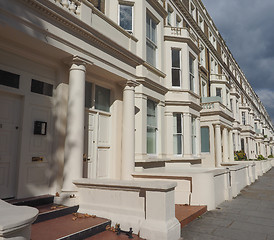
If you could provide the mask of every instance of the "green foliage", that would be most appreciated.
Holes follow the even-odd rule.
[[[269,155],[268,158],[274,158],[274,156],[273,155]]]
[[[258,155],[257,160],[261,161],[259,160],[265,160],[265,159],[262,155]]]
[[[242,160],[246,161],[247,159],[247,157],[244,151],[240,150],[242,151],[236,151],[234,154],[234,160],[237,161],[244,161]]]

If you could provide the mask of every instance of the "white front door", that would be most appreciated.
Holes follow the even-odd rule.
[[[17,175],[18,167],[18,142],[20,127],[20,97],[13,95],[0,92],[0,198],[10,198],[15,196]]]
[[[110,146],[110,114],[105,114],[100,112],[94,111],[86,110],[85,119],[85,138],[84,161],[84,165],[83,176],[87,178],[107,178],[109,175],[109,168]]]

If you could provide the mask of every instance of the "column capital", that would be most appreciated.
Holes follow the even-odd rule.
[[[92,65],[94,64],[90,61],[86,59],[76,55],[74,56],[72,56],[64,59],[63,62],[68,65],[71,66],[74,64],[79,66],[80,65],[84,65],[86,68],[86,65]]]
[[[139,85],[140,85],[137,81],[133,80],[127,80],[127,81],[122,83],[121,85],[125,88],[126,87],[133,87],[134,88],[138,86]]]

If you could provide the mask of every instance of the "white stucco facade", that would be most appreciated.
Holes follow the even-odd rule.
[[[84,178],[96,180],[93,184],[101,185],[100,181],[122,181],[118,185],[124,192],[123,184],[132,181],[145,181],[143,188],[152,181],[156,184],[148,199],[153,220],[157,215],[152,202],[157,200],[169,203],[165,205],[167,210],[173,211],[169,204],[179,203],[198,205],[206,204],[212,210],[221,202],[232,198],[246,185],[250,184],[273,165],[273,161],[243,163],[234,161],[234,152],[243,150],[248,159],[254,160],[260,155],[266,158],[274,154],[273,127],[269,116],[221,37],[201,1],[157,0],[100,1],[88,0],[67,1],[63,0],[10,0],[0,2],[0,138],[0,199],[19,198],[59,193],[61,197],[55,200],[61,202],[73,193],[78,198],[81,191],[74,180]],[[177,223],[172,215],[162,215],[162,221],[166,229],[164,240],[170,236],[177,236]],[[163,194],[156,182],[160,180],[177,183]],[[143,220],[143,199],[136,200],[134,193],[130,197],[141,204],[139,212]],[[144,228],[144,236],[149,236],[146,228],[136,224],[138,231]],[[121,198],[126,198],[127,194],[121,193]],[[155,240],[160,233],[155,230]],[[106,188],[113,188],[109,182]],[[99,193],[106,197],[109,193]],[[80,202],[74,198],[74,203]]]

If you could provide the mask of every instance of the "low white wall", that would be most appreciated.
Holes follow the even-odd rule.
[[[36,219],[38,215],[38,210],[35,208],[24,206],[15,206],[5,202],[4,201],[0,199],[0,240],[9,239],[9,240],[13,239],[20,240],[28,240],[30,239],[31,231],[31,225]]]
[[[176,186],[176,183],[163,181],[128,181],[104,179],[81,179],[73,182],[78,187],[79,202],[79,212],[93,214],[110,219],[113,225],[119,223],[122,230],[126,230],[128,231],[131,226],[135,234],[140,233],[140,237],[147,239],[164,240],[172,239],[176,240],[180,238],[180,224],[175,217],[175,211],[174,190]]]
[[[203,205],[207,205],[208,210],[215,209],[217,205],[228,198],[229,192],[230,190],[223,186],[224,183],[228,187],[228,177],[227,170],[222,168],[218,169],[214,168],[202,168],[198,167],[182,168],[181,169],[178,164],[178,168],[170,169],[165,169],[154,171],[149,171],[137,172],[133,174],[134,178],[142,180],[155,180],[159,181],[163,179],[178,183],[175,189],[175,203],[178,204]],[[222,184],[218,184],[220,179]]]

